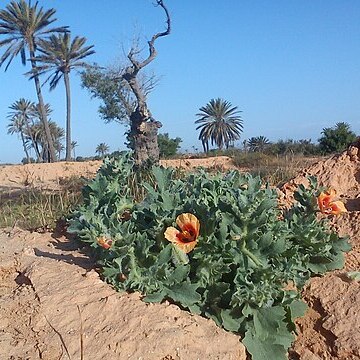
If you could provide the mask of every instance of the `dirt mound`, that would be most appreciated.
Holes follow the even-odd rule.
[[[90,161],[86,162],[65,162],[32,164],[20,165],[4,165],[0,166],[0,190],[11,190],[22,189],[28,186],[36,187],[46,189],[57,189],[62,179],[73,177],[83,177],[90,178],[94,177],[102,162],[100,161]]]
[[[73,177],[78,177],[93,178],[103,161],[88,161],[86,162],[63,162],[19,165],[0,165],[0,190],[11,190],[22,189],[28,186],[44,189],[57,189],[63,179],[67,179]],[[184,158],[167,160],[161,160],[159,164],[168,167],[172,167],[181,168],[185,170],[191,170],[198,167],[211,168],[218,170],[225,170],[237,168],[233,164],[231,158],[226,156],[213,157],[194,159],[188,159]]]
[[[87,255],[74,248],[74,244],[63,237],[58,238],[54,235],[32,233],[15,229],[10,231],[0,231],[0,359],[80,359],[81,351],[80,339],[82,335],[84,358],[96,360],[105,359],[161,360],[200,359],[237,360],[246,359],[245,350],[238,337],[217,327],[214,322],[188,313],[169,303],[157,304],[147,304],[141,301],[139,294],[119,294],[100,279]]]
[[[330,217],[332,228],[341,235],[349,235],[352,249],[346,256],[345,269],[329,273],[324,276],[311,279],[303,292],[303,297],[307,302],[310,308],[305,317],[298,320],[298,328],[299,334],[293,348],[297,356],[305,360],[327,359],[342,360],[354,360],[360,358],[360,283],[349,279],[347,275],[347,271],[360,271],[360,140],[344,153],[319,162],[306,169],[297,177],[282,188],[287,200],[291,202],[293,190],[300,184],[307,184],[307,176],[312,175],[316,176],[320,184],[328,188],[334,188],[341,199],[345,204],[348,212],[340,216]]]

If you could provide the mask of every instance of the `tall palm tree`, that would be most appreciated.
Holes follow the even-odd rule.
[[[199,137],[206,153],[209,149],[209,140],[213,146],[215,144],[220,150],[225,146],[227,149],[230,144],[239,139],[243,128],[243,121],[239,115],[240,111],[229,102],[220,98],[215,99],[211,99],[209,103],[199,109],[201,112],[195,115],[199,118],[194,122],[199,125],[195,130],[200,130]]]
[[[8,134],[16,134],[14,133],[20,134],[24,151],[27,159],[27,163],[30,163],[30,157],[27,148],[24,134],[25,128],[24,118],[21,117],[17,115],[10,115],[9,118],[10,118],[10,122],[7,127],[8,129]]]
[[[38,42],[42,38],[52,33],[66,32],[68,27],[47,28],[57,19],[53,17],[56,11],[52,9],[44,11],[42,7],[38,8],[38,3],[37,1],[32,5],[30,0],[27,2],[24,0],[12,1],[2,10],[0,10],[0,35],[4,37],[0,42],[0,47],[4,46],[8,47],[0,58],[0,67],[6,62],[5,72],[14,58],[20,54],[23,65],[25,65],[28,51],[32,69],[36,69],[36,60],[34,60]],[[44,109],[44,100],[41,92],[41,88],[38,76],[34,73],[34,78],[37,95],[41,110],[41,120],[45,129],[46,137],[50,154],[50,161],[55,161],[56,157],[54,145],[52,141],[48,121]]]
[[[109,148],[109,146],[105,143],[100,143],[96,148],[96,153],[103,158],[104,157],[107,152],[108,154]]]
[[[262,152],[267,148],[270,143],[269,139],[264,136],[256,136],[258,137],[253,137],[248,140],[248,144],[250,151],[257,152]]]
[[[50,81],[50,90],[54,90],[63,76],[66,94],[66,107],[67,111],[66,122],[66,161],[71,161],[71,107],[70,84],[69,72],[74,69],[84,68],[90,66],[82,59],[94,53],[93,46],[85,46],[86,38],[84,37],[75,37],[71,42],[71,37],[69,33],[62,34],[52,35],[46,40],[39,39],[39,49],[40,55],[33,60],[40,64],[32,73],[31,79],[32,78],[37,75],[41,75],[49,72],[51,73],[45,82]]]
[[[35,110],[35,103],[30,101],[23,98],[21,98],[15,102],[8,108],[13,111],[11,111],[8,117],[11,119],[18,117],[23,125],[24,131],[23,129],[23,134],[25,138],[29,138],[31,142],[31,145],[34,149],[37,156],[37,160],[40,161],[40,154],[35,145],[34,139],[30,130],[30,127],[33,123],[35,116],[34,112]]]

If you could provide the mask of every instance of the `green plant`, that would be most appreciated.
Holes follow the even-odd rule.
[[[143,301],[158,302],[167,299],[192,312],[213,319],[219,326],[241,335],[244,344],[254,360],[280,360],[286,358],[287,350],[294,339],[294,319],[304,314],[307,306],[301,301],[300,291],[309,277],[343,266],[344,261],[343,252],[349,250],[348,241],[327,230],[323,220],[317,221],[314,198],[317,186],[315,179],[310,179],[310,188],[300,187],[295,196],[298,202],[286,212],[278,208],[277,190],[262,186],[261,179],[235,172],[210,176],[204,172],[178,176],[175,170],[154,166],[146,181],[136,185],[145,189],[146,193],[143,200],[135,201],[129,182],[135,172],[130,157],[123,157],[118,159],[106,159],[93,182],[89,183],[83,190],[84,204],[72,215],[70,230],[91,246],[102,268],[102,277],[120,291],[139,291],[144,294]],[[294,290],[289,290],[289,283]]]
[[[195,114],[198,118],[195,122],[195,124],[201,124],[195,130],[200,130],[199,136],[199,140],[201,140],[203,146],[204,152],[209,152],[209,143],[211,140],[211,145],[216,145],[221,151],[224,147],[227,148],[240,138],[240,136],[243,130],[243,121],[239,114],[238,107],[232,105],[230,102],[220,98],[212,99],[204,106],[199,109],[200,113]]]
[[[332,128],[324,128],[322,132],[323,136],[319,140],[319,146],[320,150],[323,154],[327,154],[344,151],[351,143],[355,141],[357,137],[355,133],[350,129],[350,125],[343,122],[339,122]]]
[[[164,133],[166,134],[158,134],[158,135],[157,139],[159,148],[160,158],[165,158],[170,157],[176,155],[177,152],[180,147],[180,143],[182,142],[182,139],[178,137],[174,138],[170,138],[168,133]]]
[[[246,144],[249,150],[255,152],[263,152],[269,147],[271,143],[270,143],[269,139],[264,136],[260,135],[262,136],[252,137],[247,141],[247,144]]]

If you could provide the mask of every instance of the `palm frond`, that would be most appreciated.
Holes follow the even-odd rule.
[[[195,115],[199,118],[194,122],[201,125],[196,127],[196,130],[200,130],[199,137],[203,144],[208,144],[210,140],[212,145],[216,145],[217,147],[222,148],[239,139],[243,129],[243,121],[240,116],[241,111],[238,111],[236,106],[234,106],[229,102],[220,98],[212,99],[204,106],[199,109],[200,112]]]

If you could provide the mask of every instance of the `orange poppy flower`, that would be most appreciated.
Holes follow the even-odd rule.
[[[110,248],[113,242],[113,240],[105,236],[101,236],[97,238],[97,243],[102,247],[107,250]]]
[[[200,223],[196,216],[190,213],[183,213],[177,217],[176,222],[181,231],[173,227],[168,227],[165,232],[164,235],[167,240],[173,243],[186,253],[188,253],[193,250],[197,243],[197,239],[199,234],[200,227]]]
[[[342,201],[333,201],[336,196],[336,190],[332,189],[329,190],[331,191],[321,192],[317,199],[319,208],[321,213],[328,214],[337,215],[344,212],[348,212],[347,211],[344,204]]]

